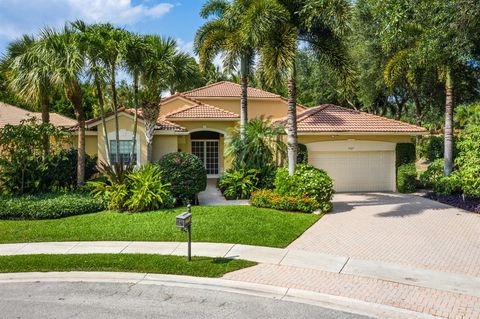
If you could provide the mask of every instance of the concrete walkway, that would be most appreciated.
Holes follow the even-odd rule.
[[[249,205],[248,200],[226,200],[221,193],[217,188],[217,179],[207,179],[207,186],[206,190],[198,194],[199,204],[203,206],[215,206],[236,205]]]
[[[306,269],[371,278],[433,289],[465,294],[480,298],[480,278],[461,274],[441,272],[403,266],[389,263],[375,262],[356,259],[348,256],[336,256],[298,250],[234,244],[208,243],[192,243],[192,254],[199,256],[234,258],[254,261],[262,264],[266,264]],[[184,256],[187,252],[187,244],[183,242],[52,242],[38,243],[0,244],[0,255],[58,254],[85,254],[100,253],[123,254],[132,253],[174,255]]]

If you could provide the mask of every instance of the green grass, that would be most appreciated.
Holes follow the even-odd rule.
[[[220,258],[198,257],[193,257],[191,262],[187,261],[186,257],[157,255],[137,254],[90,254],[82,255],[32,255],[0,256],[0,272],[4,273],[11,272],[41,272],[90,271],[127,272],[154,273],[209,277],[221,277],[226,273],[255,265],[256,263],[250,261]]]
[[[70,217],[52,220],[6,220],[0,221],[0,243],[58,241],[186,241],[186,234],[175,227],[175,216],[185,209],[176,209],[136,214],[112,212],[104,212]],[[249,206],[217,206],[213,207],[192,207],[192,241],[203,242],[233,243],[275,247],[286,247],[321,217],[317,215],[276,211],[278,210],[257,208]]]

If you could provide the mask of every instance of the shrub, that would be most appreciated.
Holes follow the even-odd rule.
[[[83,214],[92,213],[104,210],[105,206],[102,202],[88,194],[82,193],[57,193],[59,194],[49,193],[51,194],[27,195],[15,197],[4,197],[0,198],[0,218],[5,219],[51,219]]]
[[[275,182],[275,192],[280,195],[300,198],[307,197],[315,200],[320,205],[320,209],[324,212],[329,211],[332,207],[331,200],[334,192],[333,189],[333,182],[326,172],[311,165],[307,164],[298,164],[294,175],[290,176],[288,173],[288,168],[282,168],[277,171]]]
[[[308,164],[308,150],[306,145],[302,144],[298,144],[297,165],[298,164]]]
[[[126,170],[122,170],[122,166],[117,164],[112,168],[104,163],[100,169],[108,181],[100,181],[90,182],[89,185],[93,186],[92,194],[99,199],[112,210],[138,212],[154,210],[162,208],[169,208],[174,206],[175,200],[169,190],[170,184],[162,182],[161,171],[159,167],[152,164],[148,164],[135,171]]]
[[[456,165],[461,178],[463,192],[467,195],[473,197],[480,198],[480,125],[468,125],[462,132],[459,138],[458,147],[459,153],[456,159]]]
[[[163,173],[163,177],[164,181],[170,184],[170,191],[173,197],[180,203],[188,202],[192,203],[195,202],[196,196],[198,193],[206,189],[207,181],[207,173],[201,160],[196,156],[192,154],[183,152],[177,152],[168,154],[162,157],[158,163]]]
[[[414,164],[405,164],[397,167],[397,190],[402,193],[410,193],[415,191],[416,187],[417,179],[416,181],[417,176],[417,172]]]
[[[416,159],[416,152],[415,145],[412,143],[398,143],[396,146],[396,165],[397,167],[405,164],[414,163]]]
[[[234,170],[230,170],[224,173],[220,178],[218,184],[220,190],[226,199],[246,199],[250,198],[251,193],[255,190],[258,183],[258,179],[257,177],[258,171],[254,169],[247,169],[243,168],[243,169]]]
[[[259,190],[252,193],[250,201],[251,205],[256,207],[267,208],[271,208],[280,210],[291,211],[297,211],[306,213],[310,213],[322,207],[315,199],[307,197],[303,197],[287,196],[277,194],[271,190]]]
[[[423,137],[419,144],[419,156],[426,158],[431,162],[435,161],[437,159],[443,158],[444,152],[444,140],[443,136],[431,136],[427,137]]]
[[[424,187],[428,188],[432,188],[438,179],[440,179],[444,174],[444,160],[442,159],[437,159],[428,166],[427,170],[421,173],[419,177],[420,184]]]
[[[453,172],[451,175],[447,176],[440,177],[435,183],[434,186],[434,191],[439,194],[443,195],[447,195],[458,194],[462,192],[462,181],[460,176],[457,172]]]

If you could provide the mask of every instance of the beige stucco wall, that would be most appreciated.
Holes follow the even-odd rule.
[[[178,137],[173,135],[155,135],[153,141],[153,161],[157,161],[159,160],[166,154],[179,151],[178,150]]]
[[[175,98],[171,100],[170,100],[165,103],[162,103],[160,109],[160,114],[161,116],[165,115],[189,105],[193,105],[194,103],[188,100],[180,98]]]
[[[344,140],[355,139],[355,140],[378,141],[397,143],[408,143],[412,142],[412,137],[407,135],[337,135],[331,134],[333,135],[298,135],[298,142],[304,144],[310,143],[312,142]]]

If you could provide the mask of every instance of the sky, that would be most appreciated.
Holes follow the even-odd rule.
[[[47,26],[57,28],[63,26],[65,22],[80,19],[86,22],[108,22],[133,32],[144,34],[158,34],[164,36],[170,36],[176,39],[180,49],[193,53],[193,41],[196,29],[205,22],[199,15],[200,8],[207,0],[0,0],[0,56],[4,53],[8,43],[24,34],[35,34],[43,27]]]

